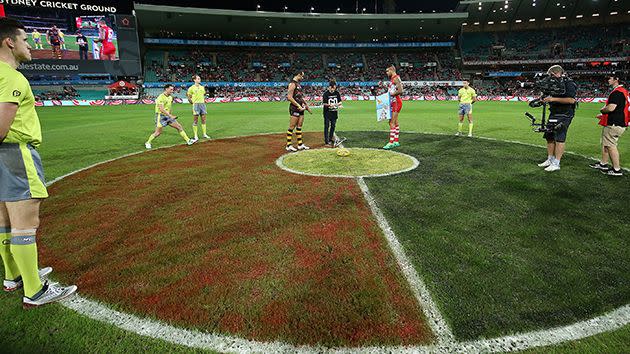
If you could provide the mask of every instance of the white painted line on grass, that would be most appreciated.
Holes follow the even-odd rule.
[[[405,276],[418,277],[410,283],[419,300],[432,328],[438,336],[438,344],[434,345],[330,348],[319,346],[300,346],[279,342],[263,342],[226,335],[220,335],[178,328],[155,320],[143,318],[114,310],[103,304],[76,295],[60,303],[64,306],[92,319],[109,324],[133,333],[188,347],[213,350],[221,352],[248,353],[442,353],[465,352],[493,352],[518,351],[543,346],[556,345],[564,342],[577,340],[618,329],[630,324],[630,305],[625,305],[603,315],[591,319],[560,327],[517,334],[495,338],[461,342],[456,341],[429,294],[421,279],[409,261],[405,256],[401,267]],[[374,206],[384,222],[388,242],[393,241],[404,257],[402,248],[370,194],[364,179],[358,178],[359,184],[362,189],[370,207]],[[144,150],[94,164],[57,178],[46,184],[50,185],[64,178],[93,167],[144,152]],[[482,139],[501,141],[544,148],[543,146],[513,141],[507,141],[490,138]],[[446,134],[425,132],[421,134],[442,135]],[[415,288],[413,282],[418,286],[422,285],[425,289]],[[592,157],[571,153],[575,155],[592,159]],[[259,135],[280,134],[278,133],[265,133]],[[169,145],[160,148],[167,148],[177,145]],[[237,138],[226,137],[221,139]]]
[[[544,346],[555,345],[564,342],[582,339],[591,336],[618,329],[626,325],[630,324],[630,305],[625,305],[606,314],[595,318],[565,326],[519,334],[511,335],[493,339],[489,339],[465,342],[458,343],[458,351],[469,352],[500,352],[517,351]]]
[[[472,138],[483,140],[502,142],[517,144],[527,146],[539,148],[546,149],[546,146],[514,140],[505,140],[496,138],[479,136],[473,136]],[[581,157],[590,160],[595,161],[599,161],[599,159],[595,157],[581,154],[571,151],[565,151],[564,154],[568,154]],[[454,136],[451,134],[443,133],[427,132],[423,132],[409,131],[404,133],[415,134],[437,135],[440,136]],[[630,172],[630,168],[620,167],[624,170]],[[465,139],[471,139],[471,137],[459,137]]]
[[[65,178],[92,168],[98,166],[111,162],[116,161],[128,157],[152,151],[165,149],[177,146],[186,146],[186,143],[177,143],[179,144],[174,144],[162,146],[155,148],[143,150],[138,151],[126,154],[107,160],[99,162],[63,175],[56,178],[46,183],[46,186],[49,186],[58,181]],[[241,138],[243,136],[230,136],[213,139],[208,139],[198,144],[227,139]],[[277,132],[270,132],[268,133],[261,133],[250,136],[263,136],[268,135],[281,134]]]
[[[378,174],[360,175],[362,176],[350,175],[322,174],[305,172],[292,169],[288,167],[284,164],[284,159],[289,156],[300,154],[308,154],[310,150],[307,150],[298,152],[288,153],[281,156],[276,160],[275,164],[281,169],[288,172],[301,175],[319,177],[346,178],[357,178],[380,177],[384,177],[411,171],[419,166],[419,161],[413,156],[398,152],[392,151],[388,151],[386,152],[404,156],[412,160],[412,166],[401,170],[386,173]],[[369,150],[382,151],[384,150],[373,148],[354,148],[354,150]],[[339,148],[343,148],[343,144],[341,144]]]
[[[428,323],[436,335],[438,340],[438,344],[453,343],[454,339],[453,333],[442,316],[437,306],[433,300],[425,284],[410,260],[406,255],[402,246],[389,225],[386,219],[369,190],[363,178],[358,178],[357,181],[362,192],[379,226],[383,232],[390,248],[403,274],[408,282],[415,297],[422,309],[427,319]]]
[[[181,329],[155,320],[143,318],[114,310],[103,304],[76,295],[61,302],[64,306],[92,319],[109,324],[136,334],[188,347],[234,353],[392,353],[487,353],[519,351],[544,346],[548,346],[584,338],[618,329],[630,323],[630,305],[623,306],[604,315],[588,320],[565,326],[490,339],[461,342],[454,341],[441,343],[436,345],[364,347],[345,347],[329,348],[321,346],[299,346],[276,341],[270,342],[263,342],[230,336],[207,333],[195,330]]]

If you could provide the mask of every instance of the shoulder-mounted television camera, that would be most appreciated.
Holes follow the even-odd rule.
[[[564,95],[566,91],[566,87],[565,82],[570,79],[564,77],[557,77],[550,75],[548,75],[534,82],[534,88],[542,93],[542,97],[549,96],[557,96]]]

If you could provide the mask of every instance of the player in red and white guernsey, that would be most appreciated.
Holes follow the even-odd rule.
[[[390,79],[389,90],[388,90],[391,97],[391,109],[392,111],[390,123],[390,135],[389,142],[382,148],[388,150],[400,146],[399,139],[399,135],[400,131],[398,121],[398,117],[402,107],[402,101],[401,97],[403,90],[402,82],[398,74],[396,74],[396,69],[394,65],[392,65],[385,70]]]
[[[105,20],[100,19],[99,24],[99,37],[95,42],[101,42],[100,57],[101,60],[115,60],[116,53],[116,49],[113,41],[114,33],[112,29],[106,24]]]

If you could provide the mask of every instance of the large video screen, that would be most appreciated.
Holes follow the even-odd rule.
[[[32,74],[70,75],[77,74],[108,74],[116,76],[141,76],[141,68],[136,20],[133,15],[120,15],[120,7],[85,4],[41,1],[25,2],[12,2],[4,1],[4,10],[5,16],[17,19],[25,25],[31,47],[32,61],[21,65],[19,69],[27,75]]]
[[[101,15],[97,16],[82,16],[76,17],[75,26],[71,26],[68,21],[59,21],[55,19],[38,19],[37,23],[32,22],[29,16],[11,16],[27,24],[27,32],[30,38],[29,42],[32,48],[31,53],[33,59],[43,59],[62,60],[66,59],[81,60],[118,60],[118,45],[116,25],[114,15]]]

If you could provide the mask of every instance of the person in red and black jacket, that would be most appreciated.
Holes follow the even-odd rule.
[[[588,166],[600,170],[605,174],[613,176],[623,176],[620,164],[620,156],[617,146],[618,140],[624,133],[630,122],[630,97],[627,89],[620,85],[620,74],[608,75],[608,83],[612,86],[613,90],[609,96],[605,106],[601,110],[601,114],[597,116],[600,120],[599,124],[603,126],[601,142],[602,148],[602,157],[600,161]],[[608,165],[609,157],[612,163],[612,168]]]

